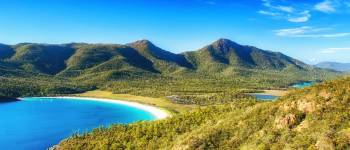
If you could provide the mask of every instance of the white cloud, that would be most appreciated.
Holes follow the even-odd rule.
[[[277,19],[282,19],[290,22],[297,23],[302,23],[307,22],[311,19],[312,15],[318,12],[319,13],[320,12],[329,14],[337,12],[338,13],[350,13],[349,9],[350,7],[350,0],[318,0],[318,3],[305,3],[298,5],[288,0],[261,0],[262,4],[265,8],[258,12],[263,15],[272,16]]]
[[[275,30],[276,34],[276,35],[281,36],[287,36],[298,35],[305,34],[307,30],[311,28],[312,27],[305,26],[303,27],[295,28],[283,29]]]
[[[299,23],[306,22],[309,20],[310,16],[303,16],[301,17],[293,18],[289,18],[288,21],[291,22]]]
[[[338,33],[328,34],[315,35],[314,37],[322,37],[327,38],[342,37],[349,36],[350,34],[350,33],[346,32],[342,33]]]
[[[309,11],[305,11],[299,14],[302,16],[297,17],[293,17],[288,19],[288,21],[297,23],[306,22],[310,19],[311,15],[310,15]]]
[[[269,7],[271,6],[271,1],[269,0],[262,0],[264,6]]]
[[[315,28],[307,26],[302,26],[304,27],[292,28],[275,30],[274,32],[275,32],[277,36],[286,37],[294,37],[313,38],[332,38],[349,36],[350,34],[350,33],[346,32],[338,33],[334,33],[324,32],[332,29],[330,28]]]
[[[346,51],[350,51],[350,47],[345,47],[341,48],[329,48],[321,50],[320,53],[326,54],[330,54],[339,52],[343,51],[342,52]]]
[[[261,10],[257,12],[264,15],[273,16],[278,16],[279,14],[280,13],[276,13],[267,11],[266,11]]]
[[[294,12],[296,10],[292,7],[288,6],[274,6],[273,8],[277,9],[278,10],[290,13]]]
[[[291,13],[295,11],[295,10],[294,8],[290,6],[275,5],[274,6],[270,0],[262,0],[264,6],[269,8],[273,10],[275,10]]]
[[[331,13],[336,11],[334,4],[335,3],[331,0],[326,0],[322,2],[315,5],[315,9],[319,11],[327,13]]]
[[[262,0],[263,4],[266,8],[266,10],[260,10],[258,13],[265,15],[277,17],[280,19],[282,19],[286,20],[290,22],[298,23],[305,22],[309,21],[309,20],[311,16],[309,12],[310,11],[308,11],[304,9],[297,9],[294,7],[287,4],[276,4],[276,1],[268,0]]]

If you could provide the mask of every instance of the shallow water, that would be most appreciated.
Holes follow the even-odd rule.
[[[293,83],[292,87],[302,89],[302,88],[309,87],[315,84],[315,82],[302,82],[294,84]]]
[[[152,120],[157,119],[150,112],[126,105],[112,103],[86,100],[81,100],[72,98],[68,99],[56,98],[25,98],[21,101],[0,103],[0,149],[4,149],[19,150],[23,149],[28,150],[38,150],[45,149],[54,145],[63,139],[68,137],[74,133],[80,133],[90,131],[94,128],[102,126],[108,126],[115,123],[119,123],[124,124],[144,120]]]
[[[259,93],[252,93],[254,94],[250,94],[256,97],[257,99],[262,100],[274,100],[278,98],[278,96],[271,95],[267,94]]]

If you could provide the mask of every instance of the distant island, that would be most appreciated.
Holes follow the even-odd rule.
[[[331,69],[337,71],[346,72],[350,72],[350,63],[346,63],[330,62],[322,62],[317,64],[314,66],[321,68],[327,69]]]

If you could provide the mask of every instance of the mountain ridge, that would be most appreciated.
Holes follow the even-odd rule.
[[[289,64],[292,64],[299,67],[304,67],[307,65],[302,62],[278,52],[274,52],[260,49],[253,46],[240,45],[230,40],[226,39],[219,39],[213,43],[202,48],[198,51],[206,51],[215,59],[225,64],[234,65],[239,65],[249,67],[260,67],[263,69],[280,69],[284,67]],[[280,61],[274,61],[278,59]]]
[[[15,69],[23,70],[29,72],[39,73],[63,77],[75,77],[92,79],[102,76],[107,80],[112,80],[119,79],[118,74],[123,74],[127,76],[133,76],[140,73],[145,75],[156,76],[181,77],[220,77],[229,78],[239,76],[254,76],[258,77],[262,75],[266,77],[277,74],[282,78],[282,76],[291,76],[287,74],[297,74],[298,76],[293,78],[303,77],[302,78],[314,76],[318,78],[323,78],[324,74],[332,74],[332,72],[321,69],[317,69],[298,60],[278,52],[266,51],[253,46],[241,45],[228,39],[220,39],[195,51],[188,51],[177,54],[170,52],[158,47],[148,40],[141,40],[126,44],[90,44],[84,43],[50,44],[23,43],[14,45],[0,45],[0,63],[13,65]]]
[[[324,61],[326,62],[321,62],[315,65],[317,67],[327,69],[332,69],[336,71],[346,72],[350,72],[350,63],[344,63],[334,62]]]

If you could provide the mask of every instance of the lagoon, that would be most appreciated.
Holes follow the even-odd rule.
[[[295,88],[302,89],[306,87],[309,87],[315,84],[315,82],[298,82],[300,83],[293,84],[292,87]]]
[[[65,98],[45,98],[33,97],[31,98],[22,98],[21,101],[7,102],[0,103],[0,145],[1,149],[7,149],[16,150],[27,149],[44,150],[56,144],[60,141],[70,136],[74,133],[82,133],[90,131],[94,128],[102,126],[106,127],[112,124],[126,124],[138,121],[157,120],[159,116],[155,115],[154,111],[148,111],[142,107],[136,107],[132,105],[128,105],[123,103],[113,103],[109,101],[103,101],[95,99]]]
[[[275,100],[279,97],[278,96],[262,93],[252,93],[251,95],[256,97],[256,99],[263,100],[268,100],[266,101],[271,100]]]

